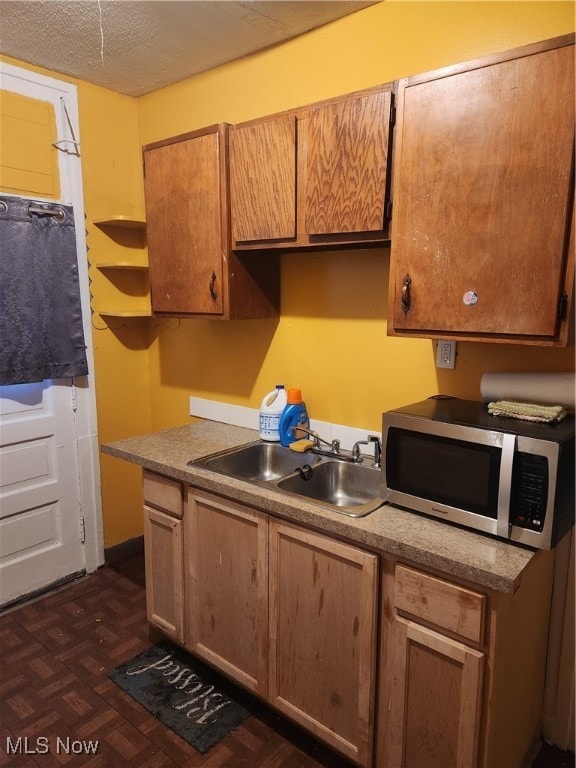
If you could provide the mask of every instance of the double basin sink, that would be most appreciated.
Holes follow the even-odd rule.
[[[265,487],[293,497],[304,497],[310,502],[351,517],[361,517],[373,511],[384,503],[380,497],[380,470],[367,463],[354,462],[315,454],[310,452],[302,453],[295,452],[278,444],[258,441],[192,460],[189,465],[205,468],[232,478],[249,482],[261,487]]]

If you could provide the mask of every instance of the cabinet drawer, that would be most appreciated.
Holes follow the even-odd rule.
[[[182,518],[183,514],[182,489],[180,483],[144,470],[143,475],[143,486],[144,502],[148,505],[161,510],[178,518]]]
[[[395,607],[402,612],[431,623],[473,642],[482,643],[483,638],[485,607],[486,599],[484,595],[398,564],[395,574]]]

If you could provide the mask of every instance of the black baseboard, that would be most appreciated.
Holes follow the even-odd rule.
[[[143,535],[141,535],[115,545],[104,550],[105,564],[110,565],[118,562],[134,555],[143,553],[144,547],[144,540]]]

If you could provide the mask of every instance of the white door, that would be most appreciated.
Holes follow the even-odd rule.
[[[5,604],[86,570],[85,566],[74,417],[73,388],[68,379],[0,387],[0,601]]]
[[[75,381],[67,379],[0,387],[0,607],[84,572],[94,570],[103,560],[92,348],[76,94],[74,86],[2,63],[0,186],[2,194],[11,194],[73,206],[74,211],[84,328],[90,374]]]

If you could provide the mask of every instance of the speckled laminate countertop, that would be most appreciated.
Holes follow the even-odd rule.
[[[401,558],[473,582],[479,586],[510,594],[518,587],[524,569],[536,554],[531,550],[406,511],[387,504],[363,518],[351,518],[313,504],[302,498],[293,499],[275,491],[221,475],[200,467],[186,465],[189,461],[222,450],[259,439],[256,431],[212,421],[204,420],[184,426],[101,445],[103,453],[140,465],[146,469],[256,507],[278,517],[300,523],[383,553]]]

